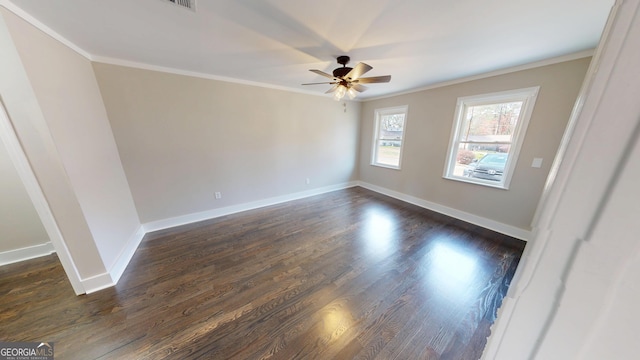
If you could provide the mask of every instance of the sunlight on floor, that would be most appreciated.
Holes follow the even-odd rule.
[[[472,256],[455,246],[444,242],[440,242],[435,244],[428,257],[430,258],[428,279],[430,284],[444,296],[457,298],[461,297],[468,292],[469,288],[474,282],[478,271],[480,270],[476,258]]]
[[[365,249],[368,253],[374,257],[381,258],[396,251],[398,244],[397,233],[395,229],[393,219],[389,218],[389,215],[381,211],[374,209],[367,212],[364,229]]]

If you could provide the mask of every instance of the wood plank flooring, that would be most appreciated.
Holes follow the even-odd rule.
[[[496,314],[524,248],[524,243],[357,187],[146,235],[117,286],[89,295],[75,296],[55,255],[0,267],[0,341],[54,341],[56,359],[472,359],[480,358]]]

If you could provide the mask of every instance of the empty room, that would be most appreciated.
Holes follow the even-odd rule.
[[[636,180],[640,173],[640,75],[640,27],[640,0],[608,0],[549,2],[504,1],[440,3],[433,1],[353,1],[349,2],[156,0],[93,2],[79,1],[0,0],[0,222],[0,359],[31,354],[50,359],[631,359],[638,353],[640,245],[630,229],[640,215]]]

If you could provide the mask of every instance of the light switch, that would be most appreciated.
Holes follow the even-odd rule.
[[[540,168],[542,164],[543,160],[543,158],[534,158],[531,166],[534,168]]]

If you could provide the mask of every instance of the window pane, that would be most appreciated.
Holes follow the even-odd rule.
[[[475,106],[468,106],[465,111],[463,124],[462,124],[460,141],[485,142],[510,142],[516,126],[519,117],[523,101]]]
[[[392,108],[375,109],[375,129],[372,153],[371,165],[381,166],[396,169],[400,169],[403,142],[407,119],[407,106],[400,106]]]
[[[400,154],[401,142],[399,141],[379,140],[377,147],[377,163],[385,165],[395,166],[399,166],[400,160]]]
[[[505,189],[508,189],[515,169],[517,160],[539,89],[539,87],[526,88],[458,98],[450,142],[450,146],[444,171],[445,178]]]
[[[380,122],[380,128],[379,139],[387,139],[398,140],[402,139],[402,134],[404,126],[404,114],[392,114],[388,115],[382,115]]]
[[[505,145],[497,146],[493,144],[460,144],[455,155],[456,160],[453,171],[453,175],[491,181],[500,182],[503,180],[503,176],[508,156],[509,145]]]
[[[505,153],[509,151],[511,145],[507,143],[507,144],[503,143],[489,142],[484,143],[482,142],[467,142],[469,143],[461,142],[460,147],[464,149],[474,151],[479,151],[484,153],[489,152],[501,152]]]

